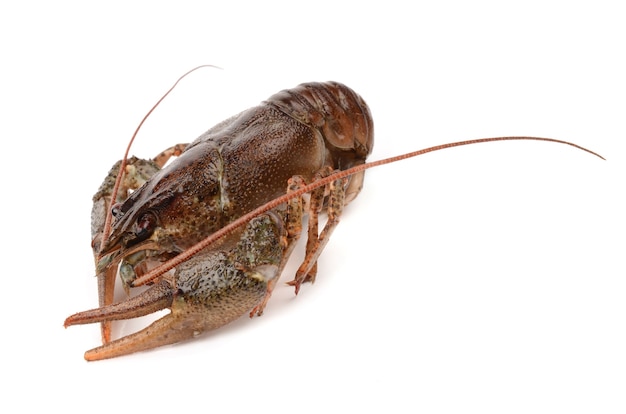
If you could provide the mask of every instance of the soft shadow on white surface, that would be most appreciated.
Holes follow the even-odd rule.
[[[403,412],[623,412],[626,364],[624,253],[624,105],[626,68],[620,53],[625,33],[621,10],[604,1],[587,8],[540,2],[511,7],[482,2],[464,6],[445,1],[433,6],[387,2],[378,6],[342,6],[331,1],[300,6],[279,2],[198,6],[190,2],[140,7],[110,1],[103,7],[64,1],[0,6],[0,34],[5,38],[1,130],[5,143],[3,216],[6,223],[3,368],[8,384],[3,393],[5,404],[25,412],[41,405],[98,412],[118,410],[166,411],[192,409],[225,412],[319,412],[333,410]],[[85,363],[82,352],[99,344],[98,326],[61,327],[64,319],[74,312],[94,307],[97,301],[89,236],[90,199],[112,164],[120,158],[141,117],[181,73],[206,62],[225,68],[200,72],[185,80],[145,124],[131,153],[148,158],[174,143],[188,142],[214,124],[282,90],[307,81],[338,80],[356,89],[370,105],[377,130],[373,160],[445,142],[488,136],[535,135],[570,140],[603,154],[607,162],[563,145],[530,142],[498,143],[449,150],[368,171],[363,193],[349,207],[320,262],[319,280],[294,299],[292,289],[281,285],[262,318],[239,320],[230,326],[187,343],[104,362]]]

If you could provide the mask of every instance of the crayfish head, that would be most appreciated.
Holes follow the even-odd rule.
[[[117,251],[128,251],[130,248],[136,250],[137,246],[148,241],[155,242],[154,237],[156,230],[160,228],[159,211],[157,203],[152,199],[150,203],[141,202],[141,196],[143,192],[138,190],[123,203],[117,204],[112,207],[113,220],[112,225],[111,232],[101,247],[100,255],[105,256]],[[164,204],[162,200],[160,204]]]
[[[171,202],[172,197],[163,191],[156,193],[150,190],[150,181],[130,195],[124,202],[113,205],[111,211],[113,218],[110,234],[101,244],[97,260],[96,270],[98,274],[106,273],[108,279],[114,278],[118,271],[119,264],[119,275],[127,292],[137,274],[150,270],[153,265],[168,259],[180,252],[173,244],[168,235],[167,229],[163,227],[161,217]],[[109,281],[110,287],[115,282]]]
[[[199,145],[191,148],[165,168],[157,173],[142,186],[135,191],[122,203],[113,206],[111,210],[114,217],[109,237],[102,244],[101,255],[106,255],[117,250],[136,250],[139,245],[149,242],[157,246],[159,250],[176,251],[180,252],[195,244],[224,225],[224,210],[228,204],[222,187],[219,158],[215,147]]]
[[[116,226],[111,234],[102,247],[97,267],[98,272],[103,271],[111,265],[116,265],[121,260],[131,257],[139,257],[138,253],[142,253],[148,250],[159,252],[170,252],[172,249],[168,247],[166,242],[167,238],[163,236],[163,232],[159,224],[158,216],[151,210],[140,212],[137,219],[130,218],[121,222],[122,226]],[[114,206],[113,210],[119,210],[120,206]]]

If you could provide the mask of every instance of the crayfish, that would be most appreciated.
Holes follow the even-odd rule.
[[[303,283],[315,281],[319,256],[338,223],[343,208],[357,197],[362,187],[365,169],[449,147],[504,140],[538,140],[567,144],[602,157],[573,143],[549,138],[525,137],[485,138],[446,144],[371,163],[365,163],[374,143],[373,123],[369,108],[362,98],[342,83],[308,83],[277,93],[262,103],[218,124],[189,144],[178,144],[151,160],[125,157],[113,167],[95,196],[92,214],[92,243],[98,283],[99,307],[67,317],[65,326],[101,322],[103,345],[84,353],[87,360],[111,358],[178,342],[224,325],[244,315],[261,315],[301,234],[303,216],[308,215],[306,255],[291,284],[297,293]],[[171,312],[139,332],[111,341],[110,322],[142,316],[167,308]],[[151,285],[146,291],[114,304],[114,287],[118,274],[127,293],[136,286]],[[327,213],[327,221],[320,233],[318,219],[321,212]]]

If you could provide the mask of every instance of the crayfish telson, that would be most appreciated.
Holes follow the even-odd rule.
[[[485,138],[442,145],[372,163],[364,163],[373,146],[373,124],[369,109],[361,97],[341,83],[305,83],[293,89],[280,92],[258,106],[247,110],[213,127],[189,145],[178,145],[165,151],[153,160],[131,158],[124,161],[123,177],[118,177],[120,166],[116,163],[95,197],[92,215],[92,243],[98,276],[99,308],[71,315],[64,326],[102,321],[103,345],[85,353],[86,360],[110,358],[177,342],[223,325],[245,314],[261,315],[301,232],[303,215],[308,214],[308,235],[305,258],[291,283],[298,293],[301,283],[315,281],[317,260],[337,223],[343,207],[357,196],[362,186],[365,169],[449,147],[502,140],[541,140],[567,144],[597,154],[569,142],[546,138],[522,137]],[[172,312],[138,332],[110,342],[110,321],[141,316],[166,308]],[[113,305],[113,290],[118,273],[126,290],[146,283],[153,286],[136,296]],[[322,231],[318,230],[318,216],[324,210],[329,217]],[[109,211],[113,216],[110,232],[106,224]],[[120,181],[120,190],[116,191],[113,184],[116,179]],[[170,156],[179,156],[164,167]]]

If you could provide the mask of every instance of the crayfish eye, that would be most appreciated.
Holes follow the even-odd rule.
[[[157,222],[156,217],[153,213],[148,212],[141,215],[136,224],[135,231],[136,241],[142,241],[146,239],[151,236],[154,231]]]
[[[112,206],[111,211],[113,217],[117,217],[121,212],[121,209],[122,203],[116,203]]]

